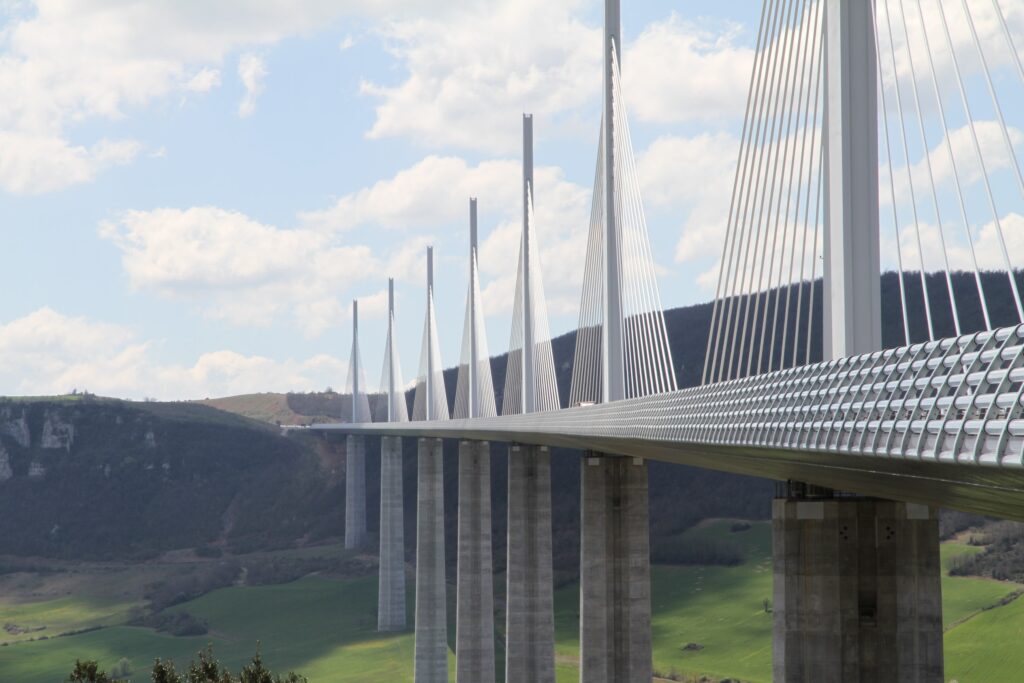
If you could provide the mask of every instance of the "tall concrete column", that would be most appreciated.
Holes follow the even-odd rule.
[[[456,652],[456,682],[461,683],[495,683],[494,614],[491,521],[490,443],[486,442],[462,441],[459,447],[458,563],[457,579]]]
[[[416,593],[415,600],[415,646],[414,683],[448,683],[448,658],[445,568],[443,461],[442,439],[420,438],[418,444]]]
[[[617,683],[650,681],[652,677],[648,475],[647,465],[642,459],[605,456],[588,452],[581,469],[582,514],[580,619],[581,649],[581,683]]]
[[[942,683],[943,679],[943,635],[937,510],[909,503],[846,497],[816,498],[793,494],[773,502],[774,588],[773,680],[777,683]]]
[[[365,546],[367,537],[366,514],[365,465],[365,436],[348,435],[346,439],[346,501],[345,524],[345,549],[361,549]]]
[[[838,358],[877,351],[881,346],[880,243],[879,226],[877,71],[873,14],[874,0],[827,0],[825,8],[825,77],[824,194],[825,204],[823,252],[823,280],[824,358]]]
[[[383,632],[403,631],[406,627],[406,600],[404,543],[403,458],[401,437],[385,436],[381,438],[381,473],[378,614],[378,631]]]
[[[550,455],[546,447],[511,445],[508,458],[508,485],[506,655],[505,683],[555,683],[553,595],[551,471]]]
[[[941,578],[937,511],[907,503],[858,498],[789,481],[773,504],[773,677],[776,683],[884,683],[893,682],[938,683],[943,680]],[[824,272],[824,357],[829,360],[881,349],[881,325],[878,186],[877,75],[872,0],[827,0],[825,19],[826,80],[824,154],[825,187]]]

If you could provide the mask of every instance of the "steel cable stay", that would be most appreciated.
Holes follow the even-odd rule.
[[[1003,260],[1017,312],[1019,322],[1024,322],[1024,308],[1012,265],[1010,261],[1002,225],[981,147],[975,121],[967,94],[959,61],[952,39],[946,14],[941,2],[936,2],[953,68],[960,97],[967,121],[972,143],[984,183],[988,203],[991,210]],[[1011,37],[1003,19],[1002,24],[1011,48],[1017,58]],[[1002,13],[997,2],[993,0],[998,15],[1002,21]]]
[[[957,166],[951,139],[952,132],[948,124],[932,51],[924,16],[920,0],[915,0],[922,33],[929,70],[936,100],[942,129],[946,133],[943,137],[954,183],[966,239],[968,245],[974,271],[974,275],[986,330],[992,329],[992,325],[977,258],[970,222],[968,218],[960,176],[960,172]],[[901,9],[905,3],[901,0]]]
[[[702,382],[717,381],[716,370],[718,363],[723,320],[726,313],[727,303],[731,305],[731,298],[727,296],[725,286],[729,282],[737,240],[733,221],[737,211],[740,193],[746,189],[740,180],[745,175],[752,148],[752,137],[755,129],[751,122],[757,109],[755,102],[763,92],[762,85],[763,68],[767,58],[766,36],[768,32],[767,19],[773,0],[764,0],[755,50],[755,59],[748,90],[745,114],[733,182],[722,255],[719,265],[715,299],[709,331]]]
[[[922,157],[925,165],[936,221],[944,267],[944,273],[955,332],[958,337],[962,332],[962,328],[952,278],[948,249],[935,179],[918,83],[917,71],[904,8],[904,0],[895,0],[898,4],[900,12],[900,20],[906,45],[914,105],[917,127],[921,135]],[[885,0],[888,12],[889,0]],[[898,87],[899,79],[897,74],[896,81]]]
[[[815,77],[814,114],[811,125],[812,137],[809,151],[810,159],[807,181],[807,193],[805,198],[802,237],[801,238],[800,274],[797,283],[797,298],[793,336],[793,351],[790,367],[795,367],[798,363],[799,335],[803,329],[801,325],[803,294],[806,284],[813,292],[814,277],[807,281],[804,276],[808,259],[807,250],[811,197],[815,197],[816,215],[821,189],[822,161],[822,149],[819,126],[819,116],[821,105],[820,89],[823,81],[824,48],[822,16],[816,19],[818,26],[818,36],[822,39],[815,67],[812,71]],[[806,336],[809,345],[812,334],[811,326],[813,321],[809,310]],[[810,259],[816,266],[817,254],[816,248],[811,250]],[[788,295],[793,290],[791,286],[787,293],[787,312],[789,308]],[[799,220],[799,203],[798,201],[796,219]],[[815,230],[817,230],[817,214],[815,220]],[[788,330],[784,328],[784,338]],[[783,342],[783,354],[786,348]],[[818,176],[815,180],[815,169]],[[804,364],[809,361],[805,357]],[[815,154],[818,160],[815,164]],[[803,177],[803,171],[798,176]]]
[[[888,0],[885,0],[886,29],[889,40],[889,47],[888,54],[890,58],[895,79],[894,86],[897,108],[897,114],[908,182],[908,189],[920,264],[920,278],[928,331],[928,339],[932,341],[936,338],[927,281],[927,270],[924,260],[924,252],[912,170],[908,138],[904,114],[902,93],[896,75],[899,73],[896,60],[895,43]]]
[[[777,169],[781,159],[781,172],[777,178],[773,169],[773,184],[767,208],[769,219],[765,247],[768,242],[768,232],[771,232],[771,250],[765,252],[760,264],[757,288],[753,318],[755,329],[760,319],[760,333],[758,339],[757,361],[755,375],[762,372],[769,304],[771,296],[782,212],[783,197],[786,193],[786,176],[788,171],[791,176],[795,162],[790,160],[790,153],[794,115],[802,88],[802,82],[799,89],[793,81],[797,77],[792,71],[793,63],[800,69],[806,65],[805,43],[810,25],[806,20],[807,0],[803,0],[802,4],[798,5],[794,22],[794,33],[798,23],[803,25],[791,48],[790,62],[787,66],[783,89],[785,103],[782,112],[785,130],[780,139],[782,150],[781,155],[776,148],[775,165]],[[767,277],[762,277],[766,260],[768,265]],[[762,299],[764,303],[763,314],[759,315]],[[750,351],[752,356],[754,347],[752,338]],[[770,220],[775,205],[774,220]],[[787,233],[783,232],[783,243]],[[788,226],[788,219],[784,225]]]
[[[778,71],[779,78],[775,89],[771,116],[772,124],[766,150],[769,161],[771,181],[767,183],[759,183],[761,190],[757,208],[753,240],[748,242],[744,263],[741,288],[745,293],[740,324],[737,377],[750,376],[753,357],[753,330],[756,326],[756,311],[760,304],[760,293],[756,290],[755,281],[760,281],[763,274],[764,260],[762,256],[769,236],[764,224],[765,206],[773,201],[778,172],[778,158],[777,147],[779,143],[783,125],[782,100],[793,59],[792,51],[794,28],[797,22],[798,6],[796,1],[789,3],[782,50],[782,64]],[[744,370],[743,357],[749,341],[750,346]],[[767,179],[770,172],[765,169]],[[751,320],[751,311],[755,316]],[[749,261],[753,254],[753,262]]]
[[[881,107],[880,116],[880,124],[883,129],[882,139],[884,144],[885,156],[888,173],[890,196],[890,201],[892,209],[894,238],[897,256],[899,284],[904,335],[904,344],[908,346],[911,342],[907,298],[900,231],[900,225],[897,201],[888,116],[886,89],[884,81],[879,43],[876,35],[875,46],[876,60],[878,67],[879,86],[878,90]],[[872,6],[873,15],[872,19],[877,31],[877,18],[874,14],[874,7]]]
[[[811,2],[815,10],[813,19],[808,20],[810,10],[805,10],[804,20],[812,37],[810,49],[802,55],[802,70],[799,79],[800,88],[797,99],[798,104],[805,94],[806,100],[795,110],[798,124],[800,115],[804,115],[800,138],[799,153],[794,148],[794,153],[799,160],[799,168],[795,160],[790,165],[790,174],[787,192],[786,207],[781,216],[785,222],[782,242],[783,248],[780,255],[778,281],[768,286],[774,295],[771,336],[767,370],[773,370],[779,314],[779,303],[782,287],[787,287],[784,306],[782,339],[779,354],[780,370],[784,367],[786,339],[789,326],[793,271],[798,224],[800,200],[805,183],[804,166],[807,156],[807,139],[809,131],[813,139],[814,131],[808,127],[811,108],[812,89],[808,74],[808,66],[814,61],[813,56],[818,53],[819,39],[822,33],[819,23],[819,2]],[[815,127],[817,122],[818,86],[821,82],[812,66],[810,73],[814,80],[814,97]],[[787,240],[790,244],[790,256],[788,278],[784,277]],[[796,216],[791,215],[791,210],[795,204]],[[792,237],[788,234],[791,227],[793,231]]]
[[[751,199],[761,181],[765,147],[763,141],[767,132],[769,121],[767,105],[775,88],[775,81],[781,44],[779,37],[782,31],[782,20],[785,0],[776,0],[773,6],[773,17],[769,29],[771,37],[768,41],[767,77],[758,99],[755,119],[757,123],[752,147],[754,155],[747,169],[748,173],[745,180],[741,182],[741,198],[738,202],[735,220],[730,229],[735,233],[737,245],[745,246],[742,256],[737,249],[730,279],[731,283],[726,301],[727,307],[725,330],[721,338],[722,350],[722,364],[715,381],[729,380],[733,373],[736,339],[741,333],[736,325],[744,293],[741,289],[742,273],[747,267],[750,246],[748,217]]]
[[[749,83],[742,129],[737,157],[736,170],[734,175],[726,227],[731,226],[742,167],[749,152],[748,135],[751,129],[750,124],[755,88],[760,89],[760,74],[764,55],[763,44],[765,33],[765,22],[768,15],[769,0],[763,0],[759,28],[756,40],[754,65]],[[702,374],[702,384],[706,384],[714,372],[714,366],[717,362],[717,330],[720,323],[720,311],[725,279],[727,256],[731,254],[735,241],[729,239],[730,235],[727,233],[719,263],[719,271],[714,299]]]

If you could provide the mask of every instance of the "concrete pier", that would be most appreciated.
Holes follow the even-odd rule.
[[[403,484],[403,461],[401,437],[385,436],[381,438],[381,474],[378,615],[378,632],[403,631],[406,627],[406,601],[404,541]]]
[[[615,683],[650,681],[652,677],[649,528],[648,485],[648,467],[642,459],[606,456],[588,452],[581,469],[581,592],[580,639],[581,683]]]
[[[362,549],[366,545],[367,535],[366,512],[365,446],[365,437],[350,435],[346,437],[346,497],[345,520],[345,549]]]
[[[415,646],[414,683],[448,683],[448,658],[445,567],[443,460],[442,439],[419,438],[418,445],[416,594],[415,599]]]
[[[942,683],[943,679],[943,635],[937,510],[916,504],[848,497],[811,497],[788,492],[773,502],[774,585],[773,590],[773,680],[777,683]]]
[[[458,550],[456,628],[456,682],[461,683],[494,683],[496,674],[495,659],[491,508],[490,447],[489,442],[461,441],[459,448]]]
[[[550,455],[546,447],[511,445],[508,459],[507,609],[506,614],[506,683],[555,683],[552,552],[552,513]]]

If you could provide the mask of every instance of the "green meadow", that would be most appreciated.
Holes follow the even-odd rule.
[[[0,680],[22,683],[57,683],[63,679],[76,658],[96,658],[108,669],[124,656],[135,665],[135,681],[149,680],[145,668],[159,655],[184,663],[202,647],[212,642],[220,659],[236,669],[253,654],[259,640],[266,661],[276,671],[296,670],[315,683],[378,681],[412,681],[412,633],[384,636],[375,633],[376,583],[374,578],[339,580],[310,576],[288,584],[263,587],[234,587],[218,590],[176,607],[207,621],[211,633],[201,637],[173,637],[122,625],[128,604],[70,597],[20,604],[0,603],[0,622],[48,628],[16,638],[5,634],[6,641],[92,626],[105,627],[81,634],[0,646]],[[729,677],[755,683],[771,681],[771,617],[763,602],[771,597],[770,530],[767,523],[754,523],[748,531],[731,532],[727,521],[701,525],[685,533],[690,537],[739,544],[746,560],[738,566],[656,566],[652,571],[654,667],[662,676],[707,675],[715,681]],[[1024,666],[1024,649],[1015,646],[1024,636],[1024,600],[1003,601],[1021,586],[982,579],[944,576],[947,679],[967,683],[1015,680]],[[558,683],[578,681],[578,586],[570,585],[555,592]],[[949,542],[942,549],[946,565],[958,554],[976,552],[978,548]]]

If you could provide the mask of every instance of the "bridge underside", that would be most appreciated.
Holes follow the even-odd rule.
[[[315,425],[313,429],[327,433],[385,433],[389,435],[514,442],[525,444],[599,451],[777,480],[795,480],[863,495],[935,506],[1024,521],[1024,470],[997,467],[969,466],[941,462],[842,454],[828,451],[799,451],[762,447],[686,444],[663,440],[645,440],[581,434],[564,434],[484,429],[461,419],[429,424],[415,422],[371,425],[331,424]]]
[[[736,380],[641,398],[524,415],[431,422],[313,425],[315,431],[340,434],[379,434],[464,439],[571,448],[632,456],[779,480],[795,480],[869,496],[956,509],[1024,521],[1024,327],[1020,326],[857,356]]]

